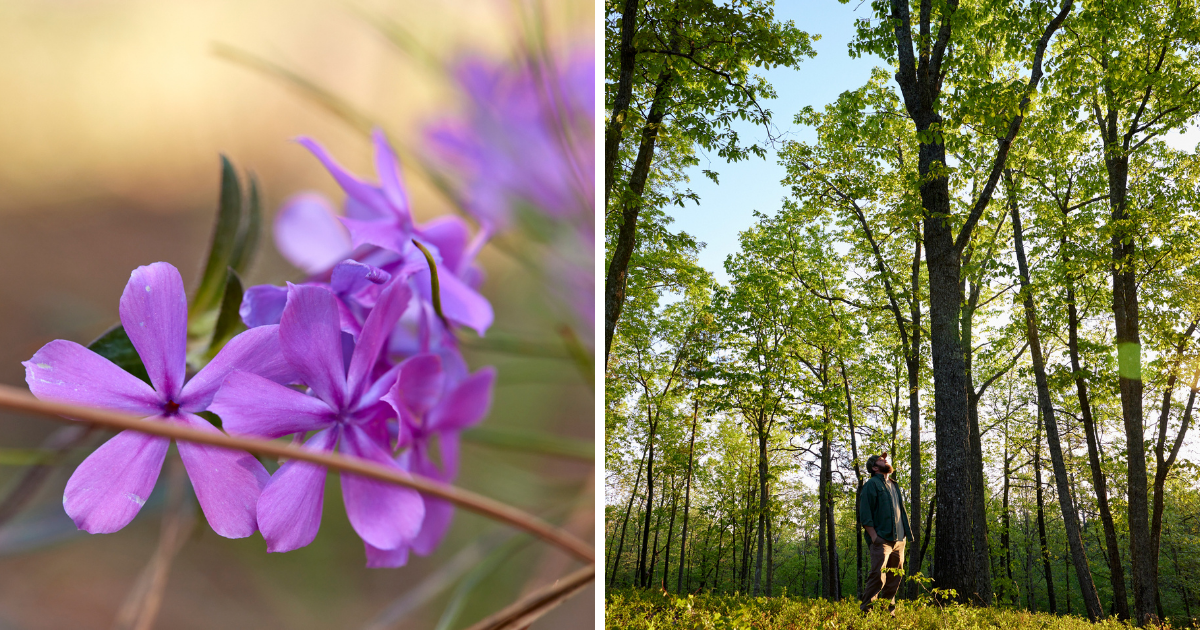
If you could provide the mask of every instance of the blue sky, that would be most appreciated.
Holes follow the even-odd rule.
[[[842,5],[835,0],[784,0],[776,3],[776,17],[782,20],[793,20],[799,29],[822,38],[814,44],[817,56],[802,63],[799,69],[777,68],[761,73],[774,87],[779,97],[765,104],[773,112],[774,122],[782,137],[809,142],[816,140],[813,129],[792,123],[794,114],[809,104],[819,110],[843,92],[865,84],[873,67],[887,67],[879,57],[850,58],[847,46],[854,36],[854,20],[872,17],[869,2],[857,0]],[[700,203],[666,209],[676,219],[672,229],[686,232],[708,245],[699,254],[700,265],[714,273],[721,283],[729,281],[723,267],[724,259],[738,249],[738,234],[753,224],[753,212],[775,213],[787,191],[780,183],[785,173],[772,150],[765,159],[755,158],[729,165],[716,155],[700,155],[700,166],[689,170],[691,189],[699,195]],[[1166,141],[1177,148],[1193,149],[1200,140],[1200,129],[1193,127],[1186,135],[1175,134]],[[734,127],[745,142],[765,141],[766,133],[762,128],[740,121]],[[719,173],[720,185],[715,185],[700,172],[704,168]]]

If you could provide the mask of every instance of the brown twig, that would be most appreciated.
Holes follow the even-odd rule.
[[[172,562],[183,546],[195,523],[194,507],[186,493],[186,474],[181,461],[172,457],[168,465],[168,505],[164,513],[158,545],[150,560],[141,573],[120,609],[113,626],[114,630],[150,630],[154,624],[164,596],[167,579]]]
[[[513,630],[526,627],[564,601],[580,591],[594,580],[595,565],[589,565],[574,572],[554,583],[520,599],[504,609],[471,626],[468,630]]]
[[[222,433],[211,433],[172,423],[150,421],[121,413],[40,400],[17,388],[0,385],[0,407],[37,414],[56,419],[72,419],[111,429],[128,430],[270,456],[305,461],[341,471],[415,489],[423,493],[441,498],[463,508],[529,532],[547,542],[560,547],[585,563],[594,563],[594,550],[585,542],[573,535],[517,508],[469,491],[359,459],[331,453],[319,452],[270,440],[232,436]]]

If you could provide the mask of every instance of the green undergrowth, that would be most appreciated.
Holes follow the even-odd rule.
[[[795,597],[754,597],[739,595],[703,594],[680,597],[655,590],[617,589],[606,594],[605,625],[607,630],[934,630],[1000,628],[1007,630],[1124,630],[1132,626],[1111,618],[1095,624],[1082,617],[1056,615],[1003,608],[986,608],[899,601],[895,619],[890,618],[882,607],[865,616],[859,612],[857,602],[847,598],[839,602]],[[1160,628],[1164,630],[1173,626],[1164,623]]]

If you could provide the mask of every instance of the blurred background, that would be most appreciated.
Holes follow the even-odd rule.
[[[303,279],[272,247],[269,222],[284,199],[301,190],[318,190],[340,205],[343,195],[317,161],[290,139],[304,134],[320,141],[348,170],[375,179],[368,137],[304,85],[316,86],[385,128],[404,157],[421,154],[424,126],[467,107],[446,68],[467,53],[513,62],[532,38],[552,51],[594,50],[594,4],[587,0],[535,3],[530,0],[415,2],[292,0],[185,1],[147,0],[7,0],[0,4],[0,309],[0,383],[24,387],[22,362],[48,341],[61,338],[86,344],[117,321],[118,300],[133,267],[164,260],[179,268],[191,291],[202,270],[215,215],[221,152],[261,182],[268,219],[261,249],[245,277],[248,285]],[[0,629],[134,627],[163,581],[155,628],[462,628],[579,566],[561,553],[460,509],[448,538],[431,558],[414,558],[402,569],[367,570],[361,543],[348,525],[336,480],[328,484],[321,531],[313,545],[287,554],[267,554],[261,536],[232,541],[217,536],[187,500],[178,507],[166,499],[170,465],[138,519],[119,533],[93,536],[77,531],[60,507],[63,487],[75,465],[110,434],[72,435],[62,424],[0,411]],[[482,290],[496,309],[496,322],[486,339],[460,335],[471,369],[494,364],[500,374],[491,413],[482,425],[496,431],[463,444],[463,469],[457,484],[561,523],[586,540],[592,540],[593,412],[591,376],[563,340],[563,308],[511,253],[522,248],[519,233],[480,255],[487,277]],[[418,220],[454,212],[454,203],[419,169],[407,168],[407,181]],[[591,627],[593,590],[589,587],[533,627]],[[46,464],[46,453],[71,446],[55,465]],[[590,347],[592,331],[576,323],[574,332]]]

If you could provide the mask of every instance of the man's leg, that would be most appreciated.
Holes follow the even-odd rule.
[[[881,570],[884,566],[889,554],[891,544],[881,539],[879,543],[873,543],[869,546],[870,554],[870,568],[864,588],[863,597],[860,609],[867,612],[885,584]]]
[[[892,547],[884,565],[888,569],[883,586],[878,597],[889,601],[889,610],[895,610],[895,597],[902,580],[899,573],[903,566],[905,541],[896,542]]]

